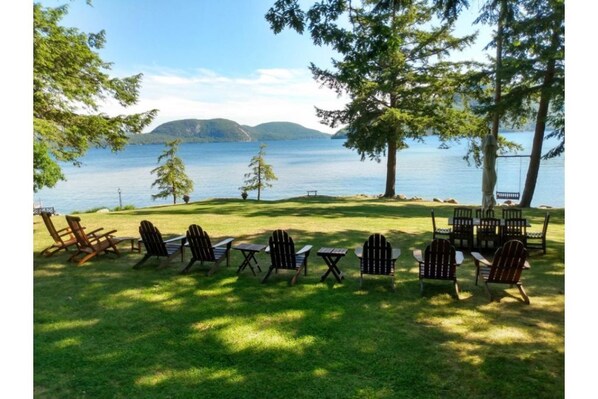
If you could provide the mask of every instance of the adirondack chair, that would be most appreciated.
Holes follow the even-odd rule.
[[[436,226],[434,210],[432,208],[431,213],[433,228],[433,239],[442,238],[450,238],[450,235],[452,231],[451,228],[437,228]]]
[[[527,236],[526,239],[527,243],[526,247],[529,249],[541,249],[545,255],[546,253],[546,237],[548,225],[549,224],[550,214],[546,212],[542,230],[541,232],[527,232]]]
[[[394,292],[395,286],[394,279],[396,259],[400,256],[400,249],[393,249],[391,245],[382,234],[375,233],[371,235],[361,248],[357,248],[355,251],[356,256],[360,259],[360,288],[363,286],[363,274],[380,275],[385,275],[390,276],[391,282],[391,286]]]
[[[180,273],[186,273],[197,260],[202,264],[205,262],[211,262],[213,265],[207,274],[212,275],[222,261],[226,258],[226,265],[229,266],[231,246],[234,238],[227,238],[213,245],[212,245],[208,234],[199,226],[195,224],[190,225],[186,234],[186,240],[185,247],[189,247],[191,249],[192,257],[190,261]]]
[[[484,281],[486,290],[491,302],[493,298],[488,285],[490,283],[496,283],[513,285],[517,285],[525,303],[529,304],[530,300],[524,289],[520,279],[522,271],[530,268],[527,258],[528,253],[522,241],[512,240],[507,242],[500,248],[496,252],[491,263],[480,254],[476,252],[471,252],[476,268],[476,284],[477,286],[480,275]]]
[[[482,218],[494,218],[495,216],[495,214],[494,209],[476,209],[475,213],[475,217],[479,219]]]
[[[142,259],[133,266],[134,270],[138,268],[151,257],[164,258],[159,265],[159,267],[164,267],[175,257],[180,253],[182,262],[184,258],[183,246],[187,236],[180,236],[167,240],[163,240],[161,233],[152,223],[144,219],[140,224],[139,229],[141,240],[146,250],[146,253]]]
[[[462,252],[456,251],[454,246],[452,246],[449,240],[443,239],[435,239],[425,249],[423,255],[421,250],[413,250],[413,256],[419,264],[419,270],[420,292],[423,295],[424,288],[423,279],[449,280],[453,282],[456,294],[456,298],[459,299],[459,288],[456,273],[456,269],[462,262],[464,258]]]
[[[93,231],[92,233],[86,234],[80,222],[80,218],[76,216],[71,216],[67,215],[66,218],[68,225],[74,237],[76,238],[78,251],[68,259],[71,261],[76,261],[78,266],[86,262],[96,256],[105,253],[112,253],[119,255],[120,253],[117,246],[123,239],[115,237],[114,234],[117,230],[111,230],[101,234],[97,233],[104,228],[101,228]],[[129,237],[124,238],[129,240]],[[82,257],[78,258],[80,254]]]
[[[293,240],[286,231],[280,230],[275,230],[269,238],[269,245],[265,252],[270,253],[271,264],[265,276],[262,280],[262,283],[266,282],[272,271],[278,272],[279,269],[295,270],[296,272],[290,282],[293,286],[303,269],[306,276],[307,274],[307,263],[308,257],[313,245],[306,245],[296,253]]]
[[[495,250],[499,247],[501,240],[500,224],[500,220],[495,218],[489,217],[487,218],[485,217],[480,219],[479,225],[477,226],[476,235],[476,245],[479,251],[482,251],[484,249],[490,249]]]
[[[451,244],[458,248],[472,248],[474,244],[474,231],[473,218],[469,217],[453,217],[453,223],[452,232],[450,236]]]
[[[54,243],[42,251],[40,254],[48,257],[61,250],[68,251],[68,248],[77,245],[77,240],[68,226],[57,231],[51,218],[52,214],[51,213],[42,211],[40,214],[47,229],[54,241]],[[100,228],[86,234],[89,235],[93,235],[103,229]]]

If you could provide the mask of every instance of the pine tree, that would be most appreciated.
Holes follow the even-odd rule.
[[[257,190],[257,200],[259,201],[261,197],[261,191],[268,187],[272,187],[271,181],[278,180],[273,171],[272,166],[266,163],[264,158],[266,145],[261,143],[259,153],[252,158],[248,166],[251,168],[251,172],[244,174],[245,182],[244,180],[245,185],[239,188],[244,192]]]
[[[160,193],[153,195],[151,199],[166,198],[172,195],[174,204],[176,204],[177,198],[188,194],[193,191],[193,182],[185,173],[185,167],[182,160],[176,156],[180,139],[165,143],[167,148],[158,158],[157,162],[160,163],[163,159],[167,159],[164,164],[153,169],[150,173],[158,175],[151,187],[158,186]]]

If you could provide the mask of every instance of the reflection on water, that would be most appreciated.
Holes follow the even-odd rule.
[[[266,160],[272,167],[279,180],[273,182],[273,187],[261,193],[264,200],[272,200],[306,195],[306,190],[317,190],[320,195],[343,196],[359,194],[378,195],[384,192],[386,171],[385,158],[379,163],[367,159],[361,163],[358,153],[343,147],[343,140],[267,141]],[[163,145],[128,146],[123,152],[113,153],[108,150],[92,149],[82,160],[83,166],[62,165],[67,181],[61,182],[53,189],[46,189],[34,194],[34,200],[46,206],[54,206],[58,212],[63,213],[100,207],[114,208],[119,205],[118,188],[122,193],[122,204],[139,207],[172,203],[172,199],[153,201],[150,196],[158,191],[150,187],[156,177],[149,172],[157,166],[157,158],[164,149]],[[428,200],[437,197],[442,199],[453,198],[464,204],[479,204],[481,200],[482,169],[467,165],[463,159],[466,149],[465,143],[451,143],[449,149],[438,149],[438,138],[431,136],[424,143],[412,142],[409,148],[398,153],[396,191],[409,197],[418,196]],[[229,197],[240,198],[239,187],[243,185],[243,175],[249,171],[248,164],[259,149],[259,142],[247,143],[201,143],[181,144],[178,155],[184,160],[188,176],[194,180],[195,190],[190,196],[192,200]],[[542,162],[532,206],[546,205],[564,207],[564,156]],[[497,162],[497,191],[523,191],[528,165],[528,158],[499,158]],[[505,136],[523,145],[525,149],[521,154],[528,154],[531,147],[532,133],[510,133]],[[555,143],[544,143],[545,152]],[[250,198],[254,198],[256,193],[250,193]]]

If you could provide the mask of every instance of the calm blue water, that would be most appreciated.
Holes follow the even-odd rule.
[[[307,190],[317,190],[319,195],[342,196],[361,194],[378,195],[385,191],[385,158],[379,163],[367,160],[362,162],[356,152],[343,147],[344,140],[324,140],[277,141],[267,142],[266,160],[272,167],[279,180],[273,182],[273,187],[262,192],[262,200],[273,200],[305,195]],[[165,147],[161,145],[129,146],[123,151],[116,153],[101,149],[92,149],[82,160],[82,168],[66,164],[62,165],[67,181],[61,182],[53,189],[46,189],[34,194],[34,202],[56,207],[57,212],[64,213],[100,207],[114,208],[119,205],[118,189],[121,188],[122,204],[140,207],[173,203],[171,199],[153,201],[150,196],[158,191],[150,187],[156,177],[149,172],[157,166],[157,158]],[[417,196],[430,200],[435,197],[443,199],[454,198],[462,204],[481,204],[482,169],[467,165],[462,158],[466,150],[466,143],[453,143],[448,150],[438,150],[438,137],[428,137],[424,143],[412,142],[409,148],[398,153],[396,192],[410,197]],[[243,175],[249,171],[248,164],[259,149],[259,142],[244,143],[204,143],[181,144],[178,155],[185,162],[187,175],[194,181],[195,191],[190,195],[192,201],[210,198],[240,197],[239,187],[243,185]],[[542,162],[532,206],[547,205],[564,208],[564,156]],[[528,162],[527,158],[498,159],[497,164],[498,178],[497,191],[523,191]],[[511,133],[504,136],[523,145],[525,149],[521,154],[529,154],[533,133]],[[545,150],[553,146],[555,142],[543,144]],[[255,198],[257,192],[251,192],[249,198]]]

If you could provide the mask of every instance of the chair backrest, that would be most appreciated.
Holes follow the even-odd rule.
[[[455,279],[456,273],[456,258],[455,260],[456,251],[453,245],[451,245],[450,241],[445,239],[435,239],[427,246],[424,252],[424,262],[420,264],[420,278],[441,279]]]
[[[435,218],[434,210],[432,209],[431,211],[431,215],[433,227],[433,231],[436,231],[436,227]]]
[[[501,220],[494,218],[488,217],[486,218],[481,218],[479,222],[478,229],[478,233],[481,233],[485,235],[489,235],[498,234],[498,230],[500,226]]]
[[[494,256],[489,276],[487,281],[492,282],[514,284],[519,281],[528,253],[523,243],[517,240],[510,240],[497,250]]]
[[[470,237],[473,233],[473,217],[453,217],[453,238],[466,238]]]
[[[473,212],[471,208],[457,207],[455,209],[454,207],[454,212],[453,216],[454,218],[461,217],[465,217],[472,218],[473,216]]]
[[[502,229],[503,233],[503,241],[516,240],[522,241],[524,244],[526,241],[527,223],[527,219],[517,218],[513,218],[511,219],[505,219],[504,229]]]
[[[214,261],[215,259],[213,248],[210,241],[209,235],[199,226],[195,224],[189,225],[186,235],[188,244],[191,250],[194,259],[201,261]]]
[[[83,228],[80,223],[80,217],[67,215],[66,217],[67,223],[72,233],[76,239],[79,249],[88,248],[93,248],[93,246],[89,240]]]
[[[514,208],[508,207],[502,209],[502,218],[505,219],[511,219],[518,218],[518,219],[522,218],[522,209],[518,208]]]
[[[146,250],[147,254],[154,256],[168,256],[168,252],[160,231],[150,222],[144,219],[140,224],[139,231],[142,241]]]
[[[51,213],[42,211],[40,214],[49,233],[56,243],[62,243],[63,241],[59,234],[58,233],[51,219]],[[72,233],[71,236],[72,238]]]
[[[296,262],[294,242],[287,232],[282,230],[274,230],[269,239],[270,254],[272,265],[277,268],[288,269],[296,269]]]
[[[494,218],[495,216],[495,214],[494,209],[485,209],[487,210],[481,209],[476,209],[475,215],[477,215],[475,217],[479,219],[484,218]]]
[[[392,260],[392,249],[391,245],[382,234],[375,233],[370,236],[363,246],[363,252],[361,262],[361,272],[369,274],[390,275],[394,274],[394,263]]]

